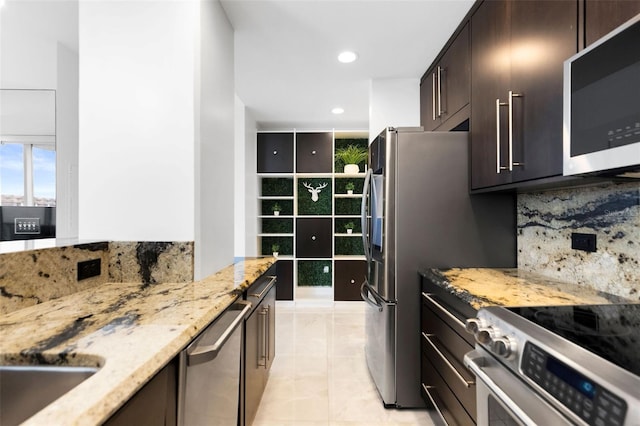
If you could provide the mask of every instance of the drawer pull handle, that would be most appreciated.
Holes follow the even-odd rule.
[[[315,235],[310,238],[314,241],[316,240],[316,236]]]
[[[430,338],[436,336],[432,334],[428,335],[422,331],[422,334],[425,339],[441,358],[454,373],[458,379],[462,382],[464,386],[468,388],[476,383],[474,381],[470,381],[464,378],[453,365],[442,353],[436,346]]]
[[[433,304],[437,307],[448,316],[457,324],[464,329],[465,329],[465,324],[459,319],[452,314],[438,302],[432,297],[431,298],[432,294],[428,294],[424,292],[422,292],[422,296]]]
[[[422,386],[425,392],[432,404],[436,409],[440,417],[444,420],[445,420],[445,418],[442,413],[438,405],[428,390],[433,389],[435,390],[437,388],[434,386],[428,386],[423,383],[421,383]]]
[[[273,153],[273,155],[277,155],[278,151],[276,150],[274,150]]]
[[[259,294],[257,293],[253,293],[249,294],[249,296],[254,297],[261,299],[266,292],[271,289],[272,285],[276,280],[278,276],[268,276],[267,278],[271,279],[270,280],[269,282],[265,287]]]
[[[311,153],[312,155],[316,155],[316,150],[312,150]]]
[[[355,284],[355,280],[353,279],[351,279],[350,282],[351,284]]]

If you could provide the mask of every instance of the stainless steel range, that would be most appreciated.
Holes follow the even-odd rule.
[[[618,305],[594,305],[514,308],[492,307],[480,309],[477,318],[467,320],[467,330],[475,335],[477,348],[464,357],[465,364],[475,373],[477,380],[477,419],[479,425],[556,425],[567,424],[590,425],[640,425],[640,304],[622,304]]]

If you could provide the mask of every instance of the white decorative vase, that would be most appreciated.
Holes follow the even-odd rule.
[[[349,195],[353,195],[353,190],[347,190],[347,194]]]
[[[273,253],[273,257],[277,258],[279,253],[280,252],[273,252],[272,255]]]
[[[347,230],[347,234],[352,234],[353,229],[347,229],[346,232]]]
[[[349,174],[355,174],[359,173],[359,166],[356,164],[346,164],[344,167],[344,173]]]
[[[280,211],[275,211],[273,212],[274,216],[279,216]]]

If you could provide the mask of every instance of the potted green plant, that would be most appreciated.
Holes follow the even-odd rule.
[[[280,205],[277,203],[275,203],[272,207],[273,214],[276,216],[278,216],[279,215],[281,210],[282,210]]]
[[[344,173],[359,173],[359,163],[366,161],[368,156],[367,149],[364,147],[356,145],[349,145],[346,147],[336,149],[336,158],[344,163]]]
[[[354,226],[355,226],[353,222],[349,222],[344,225],[346,230],[347,234],[351,234],[353,232]]]
[[[353,191],[355,187],[354,183],[352,182],[348,182],[345,184],[345,188],[346,190],[348,195],[353,195]]]
[[[279,245],[277,244],[272,244],[272,253],[274,257],[278,257],[279,251]]]

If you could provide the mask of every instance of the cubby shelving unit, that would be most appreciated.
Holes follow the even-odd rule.
[[[258,250],[261,255],[271,254],[273,243],[278,245],[279,300],[360,300],[359,291],[366,269],[362,240],[360,213],[366,161],[360,164],[360,173],[345,174],[341,163],[334,158],[336,149],[351,144],[368,147],[368,135],[366,131],[292,131],[259,132],[257,151],[258,156],[257,167],[259,214]],[[354,184],[353,194],[348,194],[345,187],[348,181]],[[277,217],[271,210],[276,202],[282,209]],[[344,226],[350,222],[354,223],[352,233],[348,233]]]

